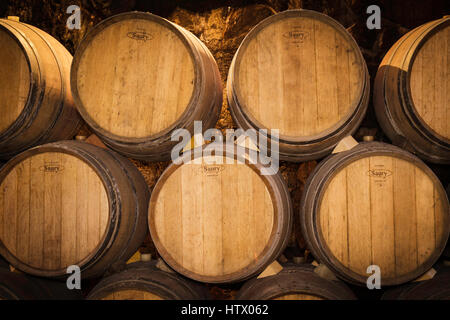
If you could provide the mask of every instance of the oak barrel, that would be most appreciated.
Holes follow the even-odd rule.
[[[377,117],[381,127],[394,144],[414,153],[425,160],[437,163],[450,164],[450,87],[449,83],[450,71],[450,16],[430,22],[416,28],[406,34],[394,44],[385,56],[379,67],[374,85],[374,104]]]
[[[25,150],[34,146],[54,141],[70,139],[75,135],[82,122],[74,105],[70,88],[70,68],[73,56],[53,37],[41,30],[30,25],[16,21],[5,19],[0,19],[0,63],[2,71],[0,75],[0,159],[7,159]]]
[[[307,10],[288,10],[267,18],[254,27],[244,39],[234,57],[229,71],[227,83],[227,94],[232,116],[238,126],[244,129],[267,129],[271,139],[270,129],[279,129],[279,149],[280,159],[290,161],[303,161],[320,158],[330,153],[336,144],[344,137],[354,132],[362,120],[366,111],[369,97],[370,83],[366,65],[359,48],[352,36],[338,22],[323,14]],[[264,145],[259,145],[261,150],[265,149]],[[276,140],[272,138],[268,146]]]
[[[289,238],[292,222],[292,206],[287,186],[279,172],[269,175],[261,175],[260,171],[263,166],[259,160],[251,163],[245,159],[249,156],[249,150],[236,146],[227,146],[234,149],[234,153],[214,153],[208,156],[206,150],[212,144],[183,153],[181,164],[172,163],[160,177],[151,195],[148,220],[151,235],[157,250],[166,263],[176,271],[189,278],[206,283],[216,283],[237,282],[248,278],[261,271],[281,254]],[[198,154],[197,151],[203,151],[203,156]]]
[[[245,283],[236,296],[236,300],[355,300],[356,298],[351,290],[342,282],[338,280],[334,281],[325,279],[316,274],[312,265],[300,265],[286,264],[280,273],[260,279],[254,278]]]
[[[154,260],[150,262],[139,262],[128,265],[124,271],[105,278],[96,285],[89,294],[88,299],[93,300],[204,300],[209,298],[206,288],[175,273],[171,273],[158,269]]]
[[[432,279],[419,282],[414,282],[406,284],[402,286],[391,289],[385,292],[382,297],[383,300],[450,300],[450,267],[440,269]]]
[[[101,139],[105,144],[128,157],[147,160],[169,160],[171,150],[177,142],[171,140],[171,134],[176,129],[187,129],[193,135],[195,120],[202,121],[203,130],[214,127],[219,117],[222,101],[222,85],[217,65],[212,55],[203,43],[190,32],[179,26],[153,14],[140,12],[130,12],[117,15],[104,20],[90,31],[82,41],[75,54],[71,71],[71,84],[75,103],[82,117]]]
[[[77,289],[69,290],[64,282],[56,281],[34,277],[28,275],[15,273],[5,270],[0,270],[0,301],[3,300],[80,300],[83,298],[80,290]]]
[[[147,233],[147,211],[149,195],[147,186],[143,177],[130,161],[111,151],[78,141],[64,141],[39,146],[22,153],[10,160],[0,172],[0,254],[16,268],[29,274],[46,277],[64,278],[68,266],[75,265],[80,266],[82,279],[101,275],[111,267],[129,259],[143,241]]]
[[[377,142],[367,142],[358,145],[349,150],[331,156],[319,164],[308,179],[301,203],[300,214],[302,232],[308,245],[316,259],[323,263],[338,276],[351,283],[365,285],[368,277],[367,268],[371,265],[379,265],[381,273],[381,285],[397,285],[413,280],[430,269],[445,248],[450,229],[449,204],[444,188],[433,172],[417,157],[395,146]]]

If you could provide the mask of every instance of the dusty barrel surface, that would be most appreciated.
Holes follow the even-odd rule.
[[[95,132],[108,146],[129,157],[148,160],[170,160],[170,151],[177,142],[171,142],[171,135],[174,130],[180,128],[186,129],[193,135],[195,120],[202,121],[203,130],[214,127],[219,117],[222,101],[222,87],[219,71],[212,55],[203,43],[190,32],[167,20],[149,13],[131,12],[114,16],[105,20],[92,29],[83,40],[76,52],[72,66],[71,77],[72,91],[77,108],[84,119]]]
[[[155,261],[150,262],[139,262],[128,265],[126,270],[103,279],[89,294],[88,299],[93,300],[203,300],[209,298],[206,288],[175,273],[168,273],[157,268]]]
[[[71,139],[76,133],[82,121],[74,105],[70,88],[70,68],[73,56],[53,37],[39,29],[27,24],[7,19],[0,19],[0,63],[2,71],[0,75],[0,159],[7,159],[29,148],[46,143],[59,140]]]
[[[327,266],[337,275],[343,279],[352,283],[365,285],[368,276],[367,269],[370,265],[376,265],[380,267],[382,285],[394,285],[404,283],[416,278],[430,269],[437,260],[444,249],[449,235],[450,223],[449,203],[443,187],[433,172],[417,157],[395,146],[376,142],[360,143],[350,150],[333,155],[325,160],[313,171],[306,185],[300,210],[302,232],[314,256]]]
[[[236,297],[237,300],[352,300],[356,298],[352,292],[345,284],[340,281],[327,280],[314,273],[314,267],[310,265],[292,265],[290,264],[285,266],[281,272],[275,275],[259,279],[254,279],[250,280],[241,288]]]
[[[9,161],[0,172],[0,253],[11,265],[29,274],[47,277],[65,277],[67,266],[76,265],[80,267],[82,279],[103,274],[111,265],[125,261],[135,252],[144,239],[147,232],[147,212],[149,193],[143,177],[130,161],[113,152],[81,142],[71,141],[64,141],[36,147],[18,155]]]
[[[450,60],[450,17],[441,18],[418,27],[405,35],[393,45],[384,58],[379,67],[374,85],[374,103],[377,117],[381,126],[393,143],[414,153],[425,160],[437,163],[450,163],[450,96],[449,92]]]
[[[268,129],[271,139],[270,129],[279,129],[279,145],[280,159],[290,161],[303,161],[320,158],[330,153],[336,144],[344,137],[353,133],[361,122],[367,108],[370,86],[366,64],[358,46],[350,34],[335,20],[318,12],[306,10],[289,10],[267,18],[257,25],[244,39],[235,55],[228,75],[227,92],[230,109],[234,120],[242,129]]]
[[[64,282],[53,281],[29,276],[24,274],[19,274],[11,272],[8,270],[0,270],[0,300],[78,300],[83,298],[80,290],[69,290]]]
[[[258,160],[253,164],[245,160],[248,150],[235,146],[235,155],[211,155],[197,156],[196,149],[183,155],[184,162],[170,165],[159,179],[152,193],[148,217],[151,236],[161,257],[176,271],[189,278],[208,283],[221,283],[241,281],[260,272],[280,254],[285,247],[291,230],[292,218],[292,205],[287,187],[280,173],[269,175],[261,175],[260,170],[262,166]]]

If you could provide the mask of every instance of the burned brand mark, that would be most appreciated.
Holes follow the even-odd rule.
[[[64,170],[64,167],[58,162],[45,162],[44,165],[39,168],[42,171],[48,173],[57,173]]]
[[[151,40],[154,38],[150,35],[152,34],[147,33],[145,29],[139,29],[139,28],[135,30],[137,31],[131,31],[127,33],[127,36],[132,39],[138,41],[146,42],[147,40]]]

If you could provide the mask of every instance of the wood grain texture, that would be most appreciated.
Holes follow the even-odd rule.
[[[322,298],[317,296],[306,294],[287,294],[273,299],[271,300],[325,300]]]
[[[157,267],[157,260],[153,260],[146,262],[139,262],[128,264],[124,270],[105,277],[91,290],[87,298],[89,300],[201,300],[209,299],[209,296],[206,287],[194,282],[190,281],[176,273],[163,271]]]
[[[435,132],[450,141],[450,83],[448,80],[450,76],[450,23],[444,28],[439,30],[428,39],[419,50],[413,61],[410,71],[410,85],[413,104],[418,114],[425,123]]]
[[[20,46],[13,37],[4,30],[0,29],[0,42],[2,46],[0,53],[0,59],[2,66],[2,75],[0,78],[0,100],[2,115],[0,118],[0,133],[7,129],[18,117],[24,109],[30,89],[30,72],[26,56]]]
[[[207,155],[191,158],[190,152],[183,155],[184,163],[169,166],[159,180],[152,193],[149,209],[149,226],[152,238],[161,257],[176,271],[192,279],[204,282],[219,283],[234,282],[245,279],[262,271],[274,260],[285,246],[290,232],[292,208],[287,188],[280,174],[265,176],[260,174],[260,163],[253,164],[222,155]]]
[[[118,152],[130,158],[154,161],[170,160],[172,148],[179,142],[171,140],[171,134],[177,129],[186,129],[193,135],[195,121],[202,121],[203,132],[213,127],[218,120],[222,104],[222,88],[220,76],[216,62],[206,46],[189,31],[165,19],[149,13],[139,12],[129,12],[113,16],[101,22],[86,35],[75,54],[71,72],[71,86],[75,103],[82,117],[104,144]],[[112,50],[105,51],[106,46]]]
[[[351,300],[356,299],[354,295],[345,284],[338,280],[332,281],[321,277],[314,271],[314,267],[310,264],[288,264],[283,265],[283,269],[278,274],[263,278],[254,278],[246,282],[241,288],[236,296],[236,300]]]
[[[378,121],[383,130],[393,143],[409,151],[430,162],[446,164],[450,163],[449,107],[450,101],[448,96],[450,68],[449,66],[450,52],[448,41],[450,34],[450,20],[448,16],[441,19],[429,22],[414,29],[406,34],[394,44],[385,56],[378,69],[374,84],[374,105]]]
[[[247,112],[265,128],[279,128],[282,135],[294,137],[303,137],[320,135],[334,127],[353,113],[356,101],[360,98],[364,74],[363,66],[359,64],[359,57],[355,49],[342,34],[331,25],[318,19],[303,17],[291,17],[274,22],[263,29],[255,36],[249,39],[245,49],[238,51],[242,61],[236,67],[236,89],[242,98],[240,102]]]
[[[272,16],[259,23],[244,39],[235,55],[231,64],[227,81],[227,96],[234,121],[243,129],[256,129],[279,130],[279,141],[280,159],[297,162],[321,158],[329,154],[341,139],[353,133],[361,122],[367,108],[369,96],[369,78],[367,68],[359,48],[355,41],[342,25],[328,16],[309,10],[288,10]],[[267,149],[262,145],[258,145],[260,149]]]
[[[73,58],[68,51],[53,37],[41,30],[30,25],[6,19],[0,19],[0,40],[2,51],[0,60],[3,62],[2,73],[0,77],[0,158],[7,159],[33,146],[59,140],[72,139],[81,124],[81,120],[74,106],[70,88],[70,66]]]
[[[84,279],[102,275],[113,265],[124,263],[134,254],[146,236],[149,193],[144,179],[137,169],[130,161],[109,150],[103,149],[80,141],[62,141],[33,148],[18,155],[9,161],[0,171],[0,254],[16,269],[35,276],[58,278],[65,277],[68,265],[79,265]]]
[[[159,133],[174,123],[183,113],[192,97],[195,78],[194,61],[188,48],[176,32],[155,21],[140,19],[127,19],[111,25],[99,32],[83,53],[78,66],[78,76],[77,83],[79,95],[88,114],[100,127],[118,136],[139,138],[146,137]]]
[[[429,269],[443,250],[449,234],[449,203],[443,187],[433,172],[415,157],[405,151],[386,144],[371,142],[361,144],[348,151],[337,154],[323,162],[313,175],[306,188],[301,210],[302,229],[309,245],[316,257],[338,275],[351,282],[364,284],[367,277],[367,269],[371,264],[381,267],[381,284],[388,285],[403,283],[418,277]]]
[[[273,200],[265,183],[249,166],[236,164],[208,165],[204,162],[201,164],[187,163],[176,169],[164,183],[157,195],[157,202],[151,217],[154,222],[154,229],[153,237],[157,238],[165,250],[176,263],[193,273],[213,277],[233,274],[246,267],[259,258],[268,244],[273,231],[273,225],[275,221],[274,214]]]
[[[162,298],[150,292],[138,290],[121,290],[112,293],[101,299],[104,300],[163,300]]]
[[[29,158],[19,164],[11,171],[0,185],[0,215],[3,222],[0,235],[0,239],[9,251],[23,262],[35,268],[54,270],[65,268],[70,265],[76,265],[89,256],[101,242],[105,235],[106,228],[109,218],[109,207],[106,192],[102,182],[94,170],[82,160],[70,155],[49,152],[40,154]]]

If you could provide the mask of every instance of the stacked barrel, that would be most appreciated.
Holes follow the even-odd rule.
[[[374,141],[358,143],[350,136],[357,132],[369,106],[370,81],[366,63],[355,40],[341,24],[326,15],[306,10],[290,10],[271,16],[252,29],[240,45],[231,64],[227,82],[227,96],[232,118],[247,138],[190,147],[190,139],[174,140],[181,132],[193,137],[198,120],[203,134],[216,125],[222,105],[222,84],[217,65],[206,45],[186,29],[151,13],[133,12],[113,16],[96,25],[82,41],[73,58],[54,38],[37,28],[9,19],[0,19],[0,59],[4,64],[5,75],[0,76],[0,159],[9,161],[0,169],[0,253],[12,268],[29,274],[25,277],[2,270],[0,276],[0,299],[33,299],[44,286],[41,279],[66,280],[68,267],[78,266],[82,279],[102,279],[86,296],[90,299],[122,300],[211,299],[204,284],[243,283],[236,299],[315,300],[356,298],[344,282],[365,287],[373,265],[380,269],[382,287],[410,283],[430,270],[444,251],[450,231],[450,212],[447,194],[436,174],[422,161],[450,164],[449,101],[445,84],[448,77],[450,18],[445,18],[425,24],[402,37],[387,54],[380,67],[375,81],[374,106],[381,126],[394,145]],[[297,162],[322,159],[307,181],[297,213],[287,185],[279,170],[269,166],[267,160]],[[316,264],[279,263],[297,220]],[[154,162],[173,159],[151,191],[142,175],[129,158]],[[149,234],[160,259],[127,264]],[[73,140],[83,120],[104,145]],[[438,276],[427,290],[448,291]]]

